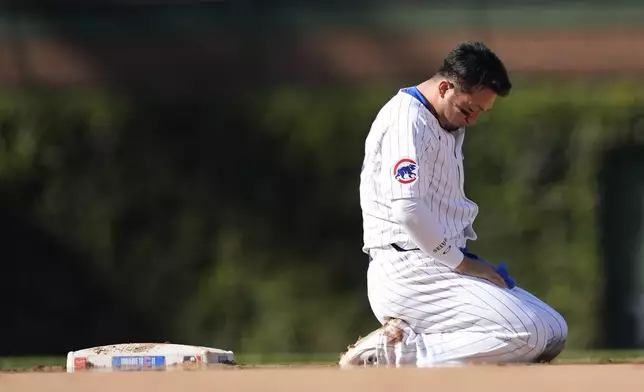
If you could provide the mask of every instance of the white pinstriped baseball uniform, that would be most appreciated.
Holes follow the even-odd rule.
[[[368,275],[368,297],[375,316],[383,323],[390,318],[398,318],[406,322],[404,341],[386,349],[383,345],[379,354],[381,362],[427,366],[456,362],[529,362],[563,342],[567,336],[567,325],[561,316],[549,306],[520,288],[503,289],[483,280],[458,274],[452,269],[462,260],[467,241],[477,239],[473,225],[479,207],[465,196],[462,147],[465,129],[449,132],[442,128],[430,110],[429,103],[415,87],[401,90],[383,106],[373,123],[365,144],[365,155],[360,181],[360,193],[364,230],[364,252],[370,255]],[[405,199],[414,199],[431,211],[434,227],[424,253],[397,220],[396,205]]]

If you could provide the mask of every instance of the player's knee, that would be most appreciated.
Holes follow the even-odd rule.
[[[535,362],[542,363],[549,363],[558,357],[563,351],[565,349],[568,335],[568,327],[564,318],[557,313],[552,313],[554,317],[555,323],[550,325],[553,336],[551,336],[548,344],[544,351],[536,358]]]
[[[553,325],[552,328],[555,332],[554,340],[561,342],[566,342],[568,335],[568,326],[566,320],[557,312],[555,312],[555,320],[557,325]]]
[[[535,358],[536,357],[545,351],[551,334],[549,325],[536,314],[537,313],[527,312],[528,317],[522,321],[521,326],[517,331],[517,335],[518,341],[516,342],[519,347],[516,353],[520,356],[526,357],[525,359]]]

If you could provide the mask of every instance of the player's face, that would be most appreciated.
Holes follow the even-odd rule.
[[[444,100],[443,111],[443,115],[445,119],[452,127],[456,128],[473,126],[482,114],[492,109],[495,103],[496,95],[492,90],[486,88],[467,93],[461,91],[457,88],[452,87],[448,88],[443,95]]]

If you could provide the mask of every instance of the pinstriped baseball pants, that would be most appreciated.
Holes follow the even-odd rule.
[[[504,363],[531,362],[552,350],[560,351],[567,337],[567,324],[560,314],[543,302],[521,288],[503,289],[481,279],[461,275],[417,251],[399,252],[395,250],[372,250],[368,273],[368,295],[371,307],[377,319],[383,324],[390,318],[402,319],[406,324],[403,341],[388,352],[386,362],[400,364],[414,364],[420,367],[456,363]]]

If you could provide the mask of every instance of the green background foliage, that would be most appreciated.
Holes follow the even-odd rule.
[[[68,350],[113,342],[125,336],[213,346],[244,352],[336,352],[377,326],[366,299],[366,256],[360,252],[362,238],[357,186],[364,139],[380,106],[402,86],[310,88],[283,86],[236,96],[231,102],[215,96],[195,101],[127,100],[115,93],[100,91],[53,92],[39,91],[10,91],[0,97],[0,196],[4,211],[27,228],[28,243],[12,246],[15,268],[31,269],[52,261],[51,252],[29,253],[25,249],[40,246],[43,236],[55,243],[64,276],[75,270],[89,271],[86,291],[70,290],[69,282],[39,277],[41,290],[35,290],[31,321],[49,322],[46,315],[65,309],[70,316],[58,322],[62,328],[74,323],[72,314],[84,308],[103,315],[107,328],[98,323],[66,341]],[[510,97],[498,101],[496,109],[467,133],[465,145],[466,191],[482,208],[475,226],[480,238],[469,246],[476,253],[493,262],[505,261],[520,285],[552,304],[570,323],[570,348],[591,348],[601,342],[601,310],[604,285],[602,253],[598,215],[598,177],[605,154],[639,140],[634,122],[643,112],[642,92],[629,83],[531,81],[518,83]],[[112,305],[91,298],[100,291]],[[137,319],[152,327],[144,334],[142,324]]]

